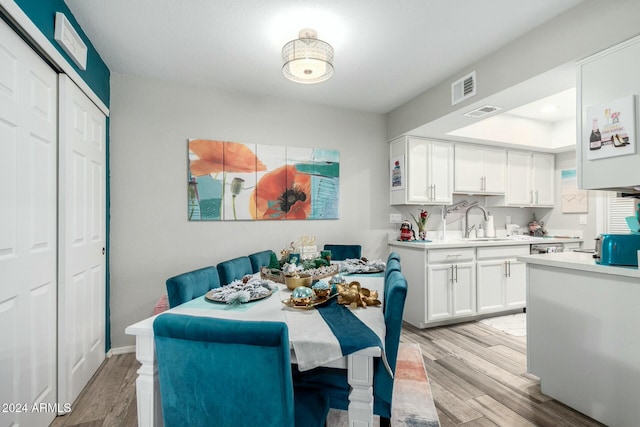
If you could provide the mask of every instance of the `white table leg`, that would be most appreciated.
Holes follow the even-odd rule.
[[[138,377],[136,381],[137,405],[138,427],[163,427],[163,422],[157,363],[155,359],[155,350],[154,337],[138,335],[136,338],[136,358],[142,365],[138,371]]]
[[[361,355],[350,355],[348,358],[348,382],[351,387],[348,410],[349,420],[349,427],[372,427],[373,423],[373,357]]]

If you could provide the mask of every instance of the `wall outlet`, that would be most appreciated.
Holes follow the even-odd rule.
[[[401,223],[402,222],[401,215],[402,214],[390,214],[390,223],[395,224]]]
[[[579,224],[582,225],[586,225],[587,223],[587,215],[580,215],[579,218]]]

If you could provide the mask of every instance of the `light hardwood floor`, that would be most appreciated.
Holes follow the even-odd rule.
[[[453,326],[425,329],[418,329],[405,323],[400,341],[418,343],[421,347],[435,402],[442,427],[458,426],[471,427],[504,426],[600,426],[603,425],[565,406],[541,393],[538,380],[526,373],[526,338],[511,336],[477,321]],[[135,390],[136,372],[139,366],[134,353],[114,356],[106,360],[76,401],[70,414],[56,418],[50,427],[95,427],[102,426],[133,427],[137,425]]]

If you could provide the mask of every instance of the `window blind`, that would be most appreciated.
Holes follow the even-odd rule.
[[[626,217],[635,215],[635,205],[637,199],[630,197],[617,197],[617,193],[613,192],[610,192],[607,201],[607,233],[629,233],[629,228],[626,223]]]

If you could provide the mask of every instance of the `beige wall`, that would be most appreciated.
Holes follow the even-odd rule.
[[[363,255],[373,259],[387,256],[388,252],[386,241],[389,224],[388,181],[388,145],[385,140],[385,116],[311,105],[282,99],[253,96],[179,85],[113,73],[111,82],[110,154],[111,198],[110,263],[112,347],[134,345],[134,338],[124,335],[124,327],[151,315],[156,301],[165,292],[165,280],[173,275],[264,249],[279,251],[301,234],[317,235],[319,245],[326,243],[359,243],[363,245]],[[340,219],[323,221],[240,222],[188,222],[187,217],[187,139],[195,137],[284,146],[317,147],[340,150]]]

